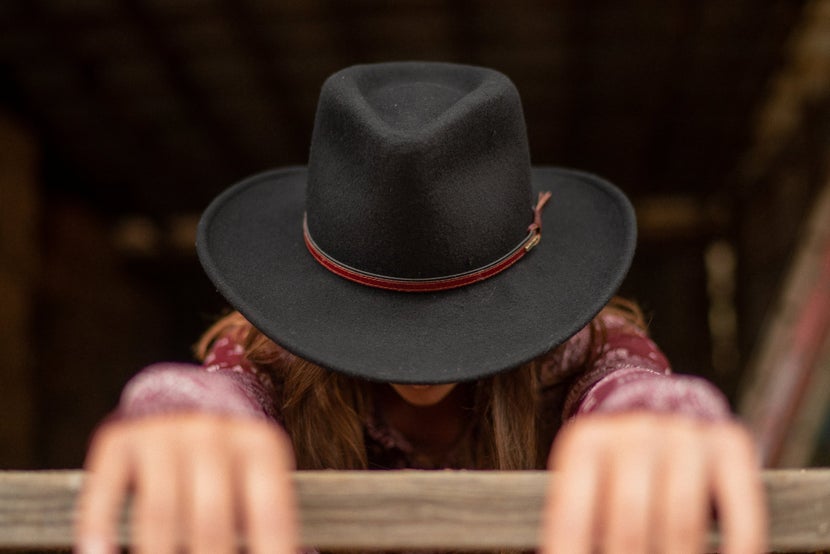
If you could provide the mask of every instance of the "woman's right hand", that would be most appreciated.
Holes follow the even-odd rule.
[[[76,529],[76,551],[82,554],[103,554],[117,551],[117,525],[127,491],[133,492],[131,545],[133,552],[164,554],[185,550],[196,553],[229,553],[238,551],[237,536],[245,536],[248,551],[254,553],[294,553],[298,544],[295,502],[290,476],[294,463],[290,439],[276,424],[262,420],[197,413],[161,415],[115,421],[104,425],[94,435],[85,465],[87,471],[79,502]]]

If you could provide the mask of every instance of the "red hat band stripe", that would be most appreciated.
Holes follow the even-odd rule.
[[[405,292],[430,292],[446,290],[461,287],[487,279],[509,268],[541,241],[541,210],[551,196],[550,192],[540,193],[537,204],[534,208],[534,221],[528,226],[529,234],[518,246],[506,255],[493,263],[475,270],[452,276],[430,279],[403,279],[377,275],[360,271],[341,263],[327,255],[319,248],[310,236],[305,217],[303,223],[304,241],[309,251],[318,263],[336,275],[358,283],[376,288]]]

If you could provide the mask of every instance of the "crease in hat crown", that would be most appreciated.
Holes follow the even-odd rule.
[[[459,90],[455,100],[438,113],[432,113],[416,127],[401,128],[400,124],[395,124],[382,117],[366,96],[364,91],[372,85],[362,84],[355,79],[344,75],[340,71],[337,75],[341,80],[341,87],[355,87],[358,94],[355,108],[362,110],[368,124],[377,126],[379,132],[387,133],[390,140],[395,141],[402,145],[418,146],[419,141],[426,139],[443,126],[451,126],[461,118],[465,117],[476,106],[477,96],[487,94],[487,89],[495,84],[491,81],[484,81],[482,76],[478,75],[466,82],[467,90]],[[489,77],[498,80],[510,80],[505,76],[487,68],[474,68],[487,73]],[[420,65],[416,62],[399,62],[388,66],[413,67]],[[456,69],[460,66],[435,62],[429,65],[436,67],[444,66],[449,70]],[[416,106],[407,106],[413,115],[425,115],[417,111]],[[441,83],[429,82],[424,84],[440,87]],[[400,90],[400,84],[395,90]]]
[[[433,62],[400,62],[349,67],[331,76],[322,87],[312,139],[306,204],[309,233],[324,252],[345,265],[373,274],[402,278],[431,278],[462,273],[493,263],[516,246],[525,236],[533,215],[527,135],[518,91],[507,77],[491,69]]]

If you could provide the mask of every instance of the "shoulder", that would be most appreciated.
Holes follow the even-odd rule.
[[[203,369],[208,372],[229,372],[254,375],[266,387],[271,388],[281,383],[287,369],[296,357],[280,346],[271,341],[258,347],[251,348],[244,345],[242,337],[237,333],[229,332],[216,339],[213,343],[205,356],[203,363]]]
[[[543,387],[555,385],[572,376],[585,366],[593,340],[592,322],[591,322],[564,343],[537,358],[539,381]]]
[[[644,324],[629,317],[620,310],[613,308],[605,308],[593,320],[562,344],[537,359],[540,384],[544,386],[555,385],[569,378],[576,377],[613,359],[619,361],[648,360],[648,365],[659,365],[666,369],[668,364],[659,348],[649,337]]]

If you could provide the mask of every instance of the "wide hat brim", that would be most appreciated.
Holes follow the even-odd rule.
[[[517,366],[555,348],[585,326],[614,295],[630,266],[636,243],[635,215],[629,201],[615,186],[591,174],[559,168],[532,167],[533,192],[550,191],[553,195],[544,209],[542,241],[520,261],[502,273],[479,283],[447,291],[420,293],[386,291],[351,282],[326,270],[309,254],[302,236],[307,171],[304,166],[270,170],[243,180],[217,197],[203,214],[198,230],[197,249],[202,266],[221,294],[257,328],[289,352],[332,370],[365,379],[403,384],[460,382],[486,376]]]

